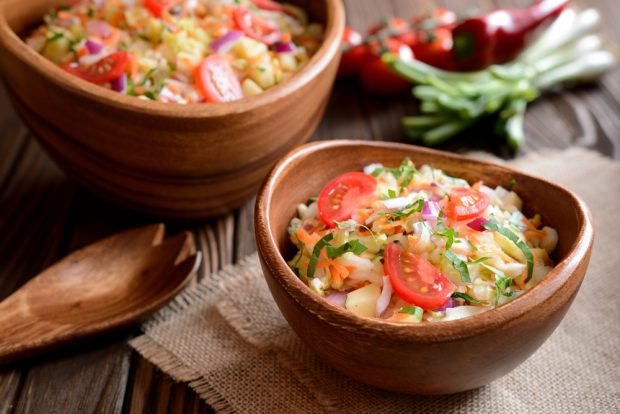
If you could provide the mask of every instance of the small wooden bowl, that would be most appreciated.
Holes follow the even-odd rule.
[[[537,350],[562,320],[581,284],[590,258],[593,236],[592,220],[587,206],[571,192],[553,183],[497,165],[473,160],[464,157],[403,144],[347,141],[332,141],[308,144],[293,151],[276,165],[264,183],[257,200],[255,225],[258,251],[268,285],[281,311],[293,329],[314,351],[341,372],[361,382],[392,391],[414,394],[449,394],[480,387],[510,372]],[[545,279],[525,294],[496,309],[461,320],[407,325],[356,316],[348,311],[331,304],[310,290],[288,267],[287,262],[294,252],[287,233],[288,222],[295,214],[297,205],[316,195],[325,183],[341,173],[358,170],[366,165],[378,162],[393,166],[398,166],[407,155],[416,165],[429,164],[472,182],[482,180],[489,185],[506,185],[513,177],[517,183],[515,189],[523,199],[527,214],[539,211],[545,223],[559,230],[559,243],[553,258],[557,264]]]
[[[313,19],[325,25],[325,40],[319,51],[301,71],[286,82],[260,95],[231,103],[177,105],[136,99],[90,84],[65,72],[27,46],[19,36],[27,34],[50,8],[67,2],[63,0],[2,0],[0,4],[0,70],[17,111],[52,156],[69,174],[92,190],[133,208],[169,218],[194,219],[225,213],[241,205],[254,195],[261,181],[278,158],[308,139],[315,130],[327,104],[339,61],[339,52],[345,21],[341,0],[303,0],[293,1],[308,11]]]

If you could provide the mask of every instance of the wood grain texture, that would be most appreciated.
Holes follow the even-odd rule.
[[[31,277],[68,252],[119,231],[151,222],[151,218],[116,207],[69,182],[32,139],[23,125],[16,117],[0,84],[0,235],[0,299],[6,297]],[[114,338],[74,350],[72,355],[58,354],[10,369],[0,369],[0,414],[19,412],[38,414],[44,412],[79,413],[160,412],[206,413],[207,408],[190,389],[182,385],[171,386],[170,379],[130,350],[125,339],[138,333],[132,330],[123,338]],[[545,97],[531,107],[526,118],[527,141],[522,153],[534,151],[543,147],[564,148],[569,145],[582,145],[620,160],[620,136],[617,132],[620,109],[620,70],[615,70],[602,80],[599,87],[578,88],[570,92]],[[398,98],[396,103],[366,96],[355,83],[343,83],[336,86],[325,115],[312,139],[350,138],[405,141],[397,126],[390,123],[401,115],[416,113],[415,104],[408,94]],[[205,258],[198,277],[206,277],[233,259],[237,260],[254,250],[253,232],[247,229],[252,224],[253,208],[248,204],[229,218],[173,227],[175,231],[192,230]],[[530,0],[380,0],[345,0],[349,21],[360,30],[393,11],[410,17],[420,9],[437,4],[461,10],[474,6],[485,7],[528,4]],[[573,0],[580,7],[595,7],[602,11],[605,31],[611,43],[620,42],[620,11],[615,0]],[[453,151],[481,148],[506,157],[511,156],[502,146],[484,139],[483,132],[475,131],[441,147]],[[232,220],[233,225],[217,223],[222,220]],[[389,111],[399,111],[394,117]]]
[[[276,165],[262,187],[257,198],[255,228],[259,258],[270,290],[280,310],[298,336],[314,351],[337,370],[361,382],[391,391],[412,394],[450,394],[480,387],[510,372],[537,350],[560,323],[578,291],[589,263],[594,235],[591,215],[586,205],[573,194],[555,184],[501,166],[422,148],[393,143],[361,143],[357,141],[330,141],[308,144],[294,151]],[[415,165],[428,164],[473,183],[480,180],[493,188],[514,179],[518,182],[519,194],[530,211],[540,213],[546,223],[558,230],[559,242],[554,255],[556,264],[546,277],[529,292],[508,304],[462,320],[412,325],[359,316],[326,300],[314,292],[292,271],[287,262],[293,256],[287,230],[298,205],[318,193],[326,182],[346,172],[357,171],[374,162],[397,167],[408,156]]]
[[[59,346],[137,323],[168,302],[186,286],[199,261],[192,237],[187,231],[164,240],[165,227],[160,224],[133,229],[111,236],[72,253],[37,275],[0,303],[0,331],[4,332],[0,339],[0,363],[6,364],[25,357],[29,357]]]

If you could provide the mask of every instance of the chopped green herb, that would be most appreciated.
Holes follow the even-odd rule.
[[[90,18],[92,18],[94,15],[95,11],[93,7],[89,7],[87,12],[87,16]]]
[[[517,180],[514,178],[512,178],[509,182],[507,186],[507,189],[511,191],[517,183]]]
[[[388,168],[384,167],[375,169],[371,174],[372,176],[376,177],[383,173],[389,173],[393,175],[397,180],[400,180],[400,191],[407,188],[411,182],[413,178],[413,176],[417,171],[411,160],[407,157],[402,162],[399,167],[393,168]]]
[[[396,198],[397,196],[396,192],[393,189],[389,189],[388,192],[388,197],[391,198]]]
[[[469,262],[469,264],[480,264],[490,259],[490,257],[483,257],[476,260]]]
[[[65,11],[72,9],[70,8],[72,7],[68,4],[62,4],[58,6],[58,10]]]
[[[417,319],[421,321],[423,317],[424,311],[421,307],[415,306],[407,306],[400,309],[399,312],[400,313],[414,315]]]
[[[144,93],[144,96],[151,100],[156,100],[156,97],[154,93],[150,91],[148,91]]]
[[[314,277],[315,272],[317,263],[319,259],[320,253],[323,248],[329,245],[329,243],[334,237],[333,233],[329,233],[321,238],[315,245],[313,249],[307,270],[307,276],[310,278]]]
[[[515,293],[511,292],[506,292],[512,284],[512,279],[496,274],[495,276],[496,282],[495,280],[496,293],[495,304],[498,305],[500,295],[511,296]]]
[[[504,236],[514,243],[523,253],[526,259],[527,263],[528,275],[525,281],[525,283],[529,282],[533,274],[533,256],[530,249],[517,235],[507,228],[499,225],[496,219],[493,218],[482,225],[484,228],[488,230],[496,231]]]
[[[471,281],[468,269],[467,264],[463,261],[451,250],[447,249],[444,254],[444,256],[453,266],[460,274],[462,282],[470,283]]]
[[[383,215],[389,215],[393,219],[404,219],[415,213],[422,211],[424,204],[424,199],[420,199],[400,209],[390,212],[383,213]]]
[[[451,296],[452,298],[457,299],[461,299],[472,305],[478,306],[483,305],[488,305],[488,302],[484,301],[479,301],[473,298],[469,295],[465,293],[458,292],[454,292]]]
[[[65,36],[62,32],[58,32],[52,31],[52,35],[46,39],[46,43],[50,43],[58,40],[65,37]]]
[[[326,247],[327,254],[330,259],[334,259],[348,252],[353,252],[356,256],[360,254],[367,250],[367,247],[358,240],[352,240],[345,243],[338,247],[334,247],[328,244]]]
[[[449,250],[455,241],[454,239],[459,235],[453,228],[448,228],[443,222],[443,212],[440,212],[437,218],[437,224],[436,224],[438,231],[433,231],[433,235],[445,237],[447,238],[446,244],[446,248]]]

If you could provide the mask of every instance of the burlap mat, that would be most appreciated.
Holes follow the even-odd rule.
[[[531,358],[510,374],[480,389],[449,396],[435,397],[404,396],[376,390],[345,378],[318,359],[292,332],[278,310],[263,279],[255,255],[212,276],[183,293],[144,326],[145,334],[130,343],[136,350],[176,380],[186,382],[219,413],[310,413],[333,412],[369,413],[459,413],[463,412],[502,413],[620,413],[620,225],[620,165],[584,149],[572,149],[565,152],[544,152],[510,163],[515,167],[560,182],[583,197],[592,210],[596,227],[595,247],[585,282],[571,309],[556,332]]]

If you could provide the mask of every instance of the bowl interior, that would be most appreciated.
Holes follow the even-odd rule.
[[[300,203],[306,203],[309,197],[316,196],[327,182],[338,175],[350,171],[358,171],[368,164],[380,162],[387,166],[397,166],[408,156],[418,166],[429,164],[452,175],[463,178],[472,183],[481,180],[488,186],[507,185],[513,179],[517,180],[513,190],[523,199],[526,215],[541,214],[544,224],[556,228],[559,235],[559,243],[553,255],[553,259],[556,264],[568,257],[584,225],[584,218],[577,208],[575,197],[565,189],[541,179],[517,172],[501,166],[472,160],[458,156],[403,144],[371,143],[345,141],[336,144],[328,142],[319,144],[311,144],[297,151],[283,162],[277,166],[270,178],[271,190],[267,212],[269,221],[268,231],[277,248],[286,261],[293,255],[293,247],[288,238],[287,228],[291,219],[296,213],[296,206]]]

